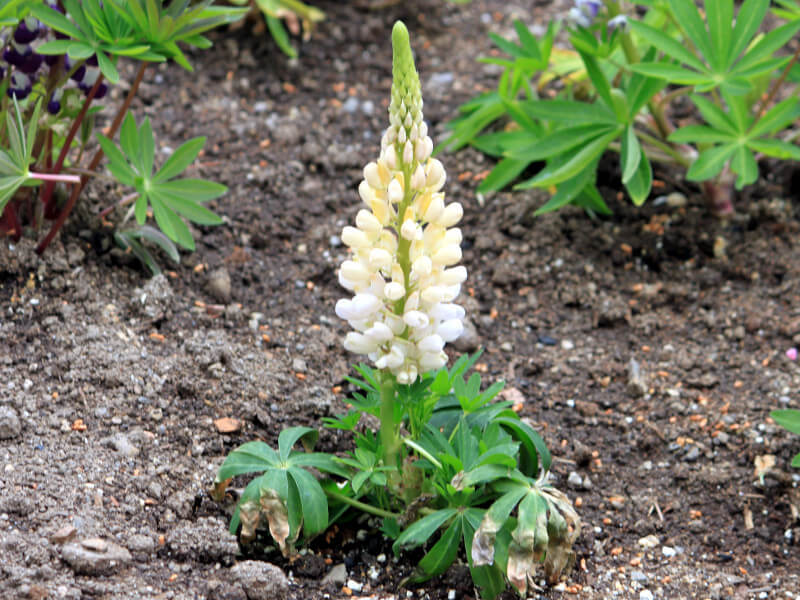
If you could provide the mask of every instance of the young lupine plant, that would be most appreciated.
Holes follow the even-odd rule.
[[[712,212],[721,215],[732,213],[734,191],[758,181],[760,160],[800,160],[798,117],[800,113],[798,50],[788,56],[785,44],[800,31],[800,12],[796,0],[781,0],[773,13],[782,24],[765,29],[770,0],[745,0],[735,12],[734,0],[706,0],[702,13],[694,3],[683,0],[648,0],[636,3],[648,7],[643,17],[622,13],[618,0],[576,0],[565,21],[571,51],[552,52],[554,23],[541,38],[533,35],[521,21],[515,24],[520,44],[494,36],[497,46],[512,58],[485,59],[505,67],[497,92],[487,93],[460,107],[463,115],[449,124],[452,134],[446,143],[453,150],[468,144],[501,159],[477,191],[495,191],[515,182],[514,189],[545,188],[553,195],[536,213],[544,213],[572,203],[594,213],[611,213],[596,186],[598,163],[607,150],[618,154],[622,185],[635,205],[642,205],[652,193],[653,162],[663,166],[662,177],[681,185],[682,179],[698,183]],[[688,101],[695,109],[688,120],[675,109]],[[510,121],[502,131],[481,133],[498,120]]]
[[[355,367],[359,377],[347,378],[356,389],[349,401],[351,412],[326,419],[326,426],[352,432],[355,447],[339,456],[289,450],[300,434],[280,434],[277,452],[262,442],[245,444],[227,457],[217,476],[214,494],[220,500],[234,475],[263,473],[246,486],[231,523],[232,533],[240,526],[241,540],[251,539],[258,524],[265,524],[284,554],[292,552],[294,541],[320,533],[322,516],[331,524],[348,512],[361,511],[383,519],[382,534],[394,540],[393,551],[429,546],[409,581],[419,582],[441,574],[459,557],[466,561],[483,598],[493,598],[505,589],[507,580],[523,595],[541,561],[548,579],[556,582],[575,562],[571,547],[581,526],[568,500],[547,482],[551,457],[541,437],[510,408],[511,402],[495,400],[504,385],[500,381],[483,389],[480,375],[464,376],[480,355],[462,356],[448,369],[445,345],[461,335],[465,310],[455,302],[467,275],[461,260],[459,221],[464,211],[458,202],[446,203],[443,188],[447,178],[441,161],[431,157],[433,145],[423,118],[421,88],[405,26],[398,22],[393,28],[393,78],[388,127],[382,138],[379,158],[367,165],[358,191],[364,206],[340,236],[351,252],[339,269],[339,283],[354,295],[337,301],[335,312],[353,328],[342,340],[345,348],[370,360]],[[358,427],[364,414],[376,417],[380,423],[378,432]],[[325,475],[317,485],[303,469],[313,467]],[[319,489],[328,503],[322,510]]]
[[[57,2],[35,0],[28,2],[5,2],[0,9],[0,38],[4,41],[0,70],[0,121],[8,124],[0,133],[0,234],[17,239],[25,233],[35,235],[52,220],[49,230],[36,248],[41,253],[47,248],[68,217],[90,177],[101,175],[98,171],[105,150],[115,146],[106,140],[105,148],[91,148],[93,123],[102,107],[96,104],[120,78],[118,64],[121,58],[139,61],[139,69],[127,95],[107,131],[109,141],[116,135],[144,77],[147,63],[171,60],[192,69],[178,44],[207,48],[211,42],[202,35],[205,31],[241,18],[243,10],[214,6],[211,0],[196,3],[141,0],[64,0]],[[144,223],[142,209],[137,211],[138,226],[119,229],[114,235],[121,245],[128,247],[154,271],[159,268],[141,240],[156,242],[174,259],[178,255],[175,242],[189,249],[194,246],[182,221],[172,212],[159,210],[158,201],[166,199],[163,186],[148,195],[160,231]],[[179,201],[173,193],[169,205],[185,218],[204,225],[219,221],[196,203],[210,198],[209,189],[220,191],[221,187],[207,182],[196,186]],[[143,158],[155,156],[155,142],[150,134],[135,141],[137,153]],[[172,178],[190,164],[185,151],[168,161]],[[112,176],[125,172],[119,160],[111,166]],[[65,199],[57,185],[69,185]],[[198,154],[197,140],[192,140],[190,147]],[[163,181],[173,188],[187,184]],[[110,214],[114,207],[102,211],[102,218]],[[129,196],[119,204],[128,204],[134,200]],[[126,151],[129,160],[136,164],[134,155]],[[137,173],[142,181],[151,174]],[[94,149],[89,160],[83,155]]]

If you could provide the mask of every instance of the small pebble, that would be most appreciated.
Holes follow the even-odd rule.
[[[652,592],[647,589],[645,589],[641,591],[639,596],[639,600],[654,600],[654,596]]]
[[[351,589],[353,592],[358,593],[363,589],[363,584],[356,581],[352,579],[348,579],[347,584],[346,582],[347,587]]]
[[[669,558],[673,557],[677,554],[677,550],[675,548],[668,546],[663,546],[662,549],[662,553],[665,557]]]
[[[574,344],[571,340],[566,340],[566,339],[561,341],[561,348],[564,350],[569,351],[573,349],[574,349],[575,345]]]
[[[540,343],[546,346],[552,346],[556,345],[557,341],[556,339],[550,336],[544,335],[539,335],[538,338],[539,343]]]

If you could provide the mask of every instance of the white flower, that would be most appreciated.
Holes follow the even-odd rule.
[[[389,370],[400,384],[411,384],[423,373],[441,368],[448,362],[444,346],[458,337],[463,330],[464,309],[453,302],[467,276],[466,268],[457,264],[461,259],[461,232],[456,226],[463,216],[463,208],[458,202],[446,203],[442,189],[447,178],[442,162],[430,156],[434,146],[423,118],[419,80],[411,61],[411,68],[394,80],[389,111],[389,126],[382,136],[380,157],[365,166],[357,192],[365,205],[356,215],[355,226],[345,226],[341,238],[352,254],[341,266],[338,275],[341,285],[354,293],[353,299],[338,300],[335,313],[354,329],[345,338],[345,349],[368,356],[376,368]]]

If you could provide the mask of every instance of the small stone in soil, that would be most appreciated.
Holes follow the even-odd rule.
[[[278,567],[270,563],[250,560],[238,563],[230,569],[235,580],[241,584],[249,600],[278,600],[286,597],[289,590],[289,581],[284,572]]]
[[[352,579],[348,579],[346,584],[348,588],[350,588],[353,592],[358,593],[363,589],[363,584],[360,583]]]
[[[21,424],[17,414],[11,407],[5,406],[0,408],[0,439],[12,439],[18,436],[21,432]]]
[[[556,345],[557,341],[556,339],[550,336],[544,335],[539,335],[538,338],[539,343],[540,343],[546,346],[552,346]]]
[[[660,544],[658,537],[652,534],[638,540],[638,544],[642,547],[646,549],[650,549],[654,548]]]
[[[338,564],[329,571],[322,580],[322,586],[332,585],[336,587],[341,587],[347,579],[347,570],[345,564]]]
[[[214,270],[208,274],[205,288],[209,295],[216,300],[225,304],[229,303],[231,299],[232,288],[230,275],[226,269],[223,267]]]
[[[645,589],[641,591],[639,596],[639,600],[654,600],[654,597],[652,592],[646,589]]]
[[[102,575],[107,574],[118,569],[132,560],[132,556],[128,550],[112,542],[101,540],[104,544],[98,544],[96,540],[85,540],[81,542],[69,542],[62,548],[61,557],[77,574],[94,575]]]

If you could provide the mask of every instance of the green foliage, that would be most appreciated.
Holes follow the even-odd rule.
[[[109,162],[109,169],[122,185],[135,188],[135,217],[140,226],[146,222],[148,205],[152,210],[157,224],[169,239],[190,250],[194,250],[194,241],[188,228],[178,215],[200,225],[215,225],[222,222],[218,216],[200,204],[219,196],[228,189],[220,184],[204,180],[189,178],[176,179],[194,160],[202,148],[206,138],[198,137],[186,142],[174,151],[160,169],[154,171],[155,144],[149,119],[145,119],[141,126],[137,127],[134,117],[129,113],[124,120],[120,133],[120,148],[100,133],[97,138]]]
[[[493,598],[505,588],[507,578],[513,574],[505,557],[509,548],[523,548],[531,520],[564,523],[551,545],[538,528],[537,556],[572,556],[570,548],[580,524],[569,503],[546,483],[551,457],[541,437],[510,409],[510,403],[494,401],[504,384],[497,382],[483,390],[480,375],[467,373],[481,354],[460,357],[451,367],[425,374],[414,385],[395,385],[396,417],[408,432],[402,439],[400,461],[387,460],[385,449],[372,430],[358,432],[360,414],[380,415],[382,373],[364,364],[355,367],[359,377],[348,379],[356,390],[347,402],[354,407],[349,413],[325,420],[328,427],[353,432],[354,448],[343,456],[298,453],[288,454],[288,444],[313,430],[295,427],[280,434],[277,452],[262,442],[249,442],[230,454],[217,475],[217,492],[221,495],[230,476],[263,471],[263,475],[249,483],[241,498],[230,527],[233,533],[242,522],[242,539],[253,538],[252,522],[266,522],[281,550],[288,552],[303,522],[306,536],[322,531],[322,515],[335,514],[331,522],[349,510],[362,510],[384,518],[383,533],[394,540],[394,552],[420,547],[428,547],[408,581],[421,582],[444,572],[460,555],[466,558],[475,583],[484,598]],[[341,480],[308,484],[316,499],[320,490],[328,496],[324,511],[321,501],[307,506],[292,496],[291,482],[298,468],[312,466]],[[489,512],[495,517],[511,496],[517,501],[507,506],[497,529],[503,529],[491,546],[493,560],[488,563],[473,560],[475,539],[485,543],[485,527],[481,528]],[[284,508],[275,508],[276,493]],[[538,500],[519,503],[527,495]],[[558,565],[559,572],[569,564],[565,561]],[[532,573],[534,562],[526,563]]]
[[[792,409],[785,409],[783,410],[775,410],[770,413],[770,416],[780,425],[792,433],[800,435],[800,410]],[[791,463],[792,467],[800,468],[800,452],[793,459]]]
[[[274,40],[281,50],[289,57],[297,57],[297,51],[292,45],[284,22],[288,23],[294,34],[298,34],[301,26],[305,36],[309,35],[314,24],[324,20],[326,14],[312,5],[296,0],[255,0],[255,4],[264,16],[267,27]],[[234,4],[243,5],[249,5],[251,0],[231,0]]]
[[[153,173],[154,142],[149,122],[137,129],[130,115],[125,119],[120,151],[112,142],[143,77],[146,63],[172,60],[191,70],[181,47],[209,48],[211,44],[203,33],[241,18],[245,9],[214,6],[212,0],[198,2],[154,0],[62,0],[62,12],[43,0],[24,2],[10,0],[0,3],[0,25],[6,40],[25,22],[28,43],[13,51],[35,58],[32,66],[11,55],[0,84],[0,121],[7,123],[0,131],[0,232],[19,238],[24,229],[38,231],[47,219],[56,221],[37,249],[42,253],[63,224],[89,178],[94,175],[105,150],[113,154],[110,170],[119,181],[136,189],[137,193],[118,203],[123,206],[139,198],[135,212],[139,227],[122,227],[113,234],[118,244],[131,250],[153,273],[160,269],[147,247],[151,244],[161,248],[171,259],[178,260],[174,242],[189,250],[195,247],[187,228],[178,215],[200,224],[217,224],[221,220],[199,204],[224,192],[224,187],[204,181],[175,178],[195,157],[203,141],[197,139],[181,146],[159,172]],[[140,62],[139,73],[109,130],[91,159],[78,164],[92,145],[95,114],[103,108],[96,103],[120,79],[118,65],[120,59]],[[63,209],[54,199],[55,182],[71,184],[70,196]],[[149,204],[164,235],[143,224]],[[43,185],[39,194],[19,193],[22,186]],[[45,67],[42,57],[55,57]],[[69,173],[76,166],[82,176]]]
[[[642,2],[649,8],[641,20],[621,18],[617,2],[609,2],[594,16],[576,6],[577,18],[568,28],[571,51],[552,50],[553,24],[542,36],[533,36],[521,22],[514,23],[519,44],[490,33],[493,43],[510,58],[482,59],[505,67],[496,92],[485,93],[460,107],[461,115],[449,124],[451,135],[444,145],[454,151],[467,143],[500,160],[477,189],[480,193],[499,190],[516,181],[514,189],[543,188],[551,191],[551,199],[538,209],[537,215],[573,204],[595,213],[610,213],[595,185],[599,160],[608,150],[618,153],[622,184],[635,205],[642,205],[651,193],[653,162],[680,167],[689,181],[716,181],[730,171],[735,175],[737,190],[758,180],[758,160],[764,157],[798,160],[800,149],[795,142],[800,102],[796,87],[785,100],[769,105],[780,87],[799,75],[796,59],[780,52],[800,28],[800,12],[796,0],[782,0],[773,12],[786,22],[761,34],[770,0],[745,0],[734,17],[734,0],[706,0],[702,13],[691,1],[666,0]],[[672,103],[686,97],[696,106],[696,122],[677,128],[670,120]],[[519,181],[522,174],[533,169],[536,173]]]

